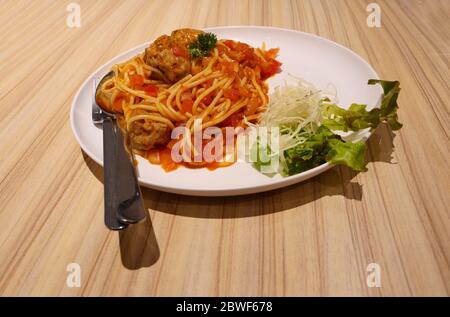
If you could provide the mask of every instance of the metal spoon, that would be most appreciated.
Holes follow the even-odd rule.
[[[95,94],[92,109],[92,116],[94,124],[101,124],[103,129],[104,169],[104,188],[105,210],[105,225],[112,230],[121,230],[127,227],[127,224],[136,223],[145,218],[146,215],[141,192],[137,180],[136,171],[132,162],[134,161],[132,151],[127,152],[124,143],[122,134],[116,122],[116,115],[105,110],[98,105],[95,99],[103,82],[113,76],[112,70],[102,78],[97,86],[94,81]]]

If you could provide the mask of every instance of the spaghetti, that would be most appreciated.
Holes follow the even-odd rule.
[[[188,58],[183,50],[180,55],[190,62],[190,71],[176,82],[171,82],[162,70],[146,63],[146,57],[144,53],[134,57],[127,61],[113,66],[114,75],[102,83],[97,98],[99,105],[112,112],[123,114],[125,124],[123,130],[129,134],[132,148],[137,153],[146,157],[153,163],[161,163],[166,170],[175,169],[180,164],[173,164],[172,160],[166,159],[167,152],[173,145],[174,140],[170,141],[170,133],[175,127],[182,126],[192,133],[195,120],[201,119],[201,129],[215,126],[220,127],[235,127],[244,126],[244,120],[256,123],[268,105],[268,88],[265,80],[277,72],[281,64],[274,59],[279,49],[254,48],[244,43],[228,40],[219,40],[215,46],[207,56],[196,58]],[[193,167],[208,166],[205,162],[185,162],[181,164]],[[222,165],[209,164],[209,167],[218,167]]]

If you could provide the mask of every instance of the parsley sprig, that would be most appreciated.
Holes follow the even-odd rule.
[[[203,33],[198,35],[197,40],[189,45],[189,47],[188,51],[190,55],[190,56],[195,58],[200,57],[207,56],[211,50],[215,47],[217,42],[217,38],[215,34],[211,33]]]

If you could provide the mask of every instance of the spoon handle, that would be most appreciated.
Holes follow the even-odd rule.
[[[117,145],[116,128],[115,119],[106,116],[103,121],[103,143],[104,171],[104,222],[107,227],[112,230],[120,230],[124,229],[128,226],[118,220],[118,204],[119,204],[116,187],[117,180],[116,177],[116,170],[117,162],[115,158]]]
[[[116,147],[116,160],[117,164],[116,166],[117,176],[116,186],[118,201],[118,215],[119,221],[127,224],[136,223],[145,218],[146,214],[142,196],[138,183],[135,167],[133,163],[134,159],[132,153],[129,154],[125,146],[124,137],[121,132],[119,127],[117,125],[116,140],[117,138]]]

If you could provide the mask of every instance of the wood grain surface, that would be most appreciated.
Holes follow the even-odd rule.
[[[450,292],[450,193],[449,91],[450,0],[430,0],[376,1],[381,7],[381,28],[370,28],[366,25],[368,0],[260,1],[145,1],[141,0],[81,1],[81,28],[69,28],[66,23],[68,1],[29,0],[0,0],[0,207],[0,295],[62,295],[66,296],[123,295],[178,296],[223,295],[237,296],[360,295],[364,296],[431,295],[448,296]],[[107,231],[103,223],[103,198],[102,169],[81,151],[70,129],[69,112],[72,99],[83,81],[99,66],[120,53],[159,35],[180,27],[205,27],[223,25],[265,25],[295,29],[319,35],[345,45],[366,59],[384,79],[400,80],[399,116],[405,127],[394,136],[383,125],[369,141],[368,172],[358,173],[338,167],[308,181],[280,190],[242,197],[206,198],[181,196],[144,189],[145,202],[151,219],[120,233]],[[79,263],[81,270],[81,287],[70,288],[66,283],[69,263]],[[381,270],[381,287],[369,288],[366,282],[369,263],[378,263]]]

